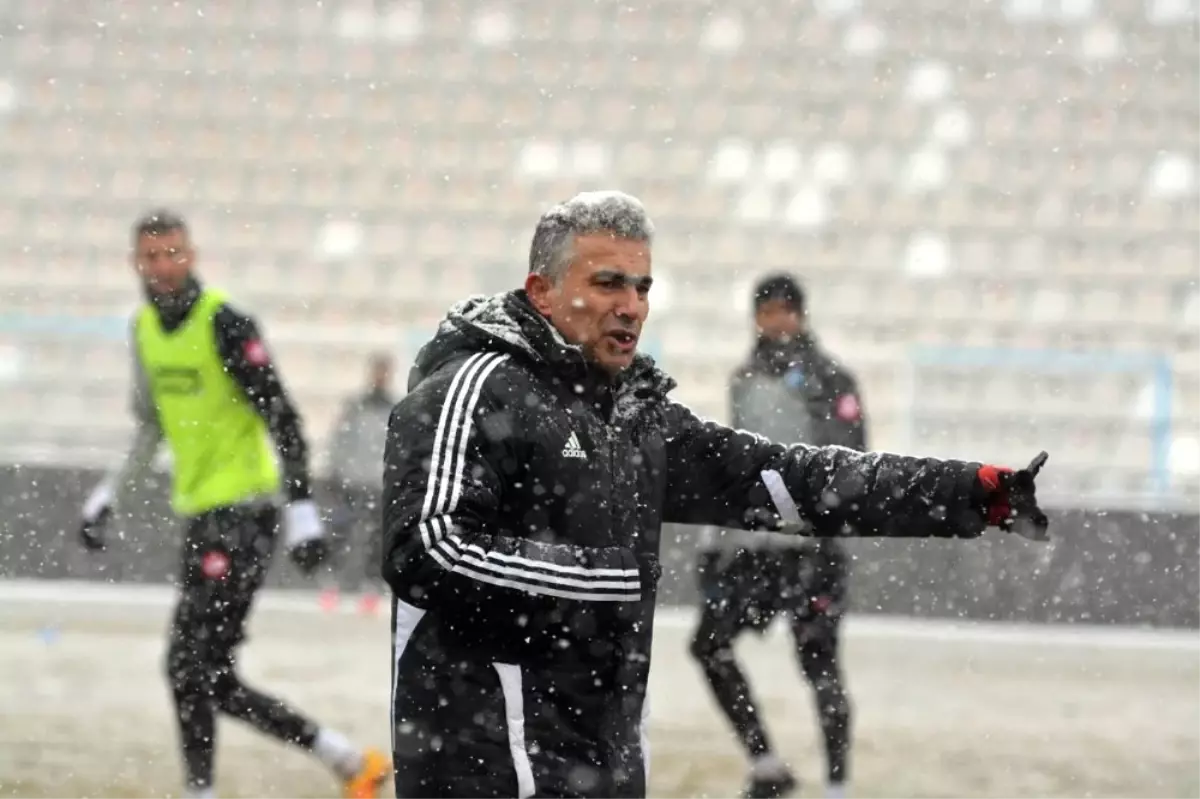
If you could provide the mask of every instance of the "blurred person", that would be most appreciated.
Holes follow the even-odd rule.
[[[394,363],[391,354],[377,353],[369,358],[367,391],[348,399],[343,405],[335,425],[330,445],[331,478],[340,504],[338,516],[349,553],[357,532],[363,532],[365,556],[360,611],[374,614],[380,597],[380,561],[383,457],[388,418],[396,400],[392,390]],[[323,604],[330,607],[337,603],[337,588],[326,589]]]
[[[698,572],[702,611],[690,649],[752,763],[745,797],[779,797],[795,789],[796,779],[772,748],[750,687],[737,662],[734,641],[745,630],[764,632],[778,615],[785,615],[790,625],[800,668],[812,687],[823,738],[827,769],[826,794],[844,796],[851,739],[851,707],[839,664],[839,632],[846,601],[848,557],[837,538],[805,538],[780,533],[709,529],[701,544]],[[790,275],[770,275],[755,285],[753,299],[756,342],[748,360],[736,370],[729,384],[732,425],[775,440],[866,450],[865,423],[858,383],[850,371],[824,351],[807,324],[805,293]]]
[[[280,701],[245,684],[236,673],[236,656],[255,595],[262,586],[275,548],[280,515],[277,497],[283,489],[286,502],[281,513],[285,544],[296,567],[310,574],[326,555],[324,532],[311,492],[307,447],[298,414],[275,367],[256,320],[233,307],[223,292],[203,286],[193,272],[195,253],[185,220],[170,211],[158,210],[136,221],[133,231],[133,262],[146,296],[132,323],[134,441],[123,463],[96,486],[84,505],[80,537],[88,550],[105,549],[107,523],[120,503],[130,501],[164,439],[173,458],[171,506],[185,523],[179,581],[180,593],[170,628],[165,666],[175,705],[188,795],[212,797],[216,712],[231,715],[267,735],[308,750],[335,772],[346,796],[374,797],[387,773],[387,757],[379,751],[355,747],[342,733],[319,725]]]
[[[1045,456],[1018,472],[978,463],[782,444],[703,419],[666,396],[675,383],[636,349],[651,297],[652,224],[639,200],[618,192],[589,192],[550,208],[535,225],[524,288],[489,297],[473,297],[453,307],[416,359],[407,393],[391,414],[385,460],[383,574],[393,592],[392,742],[396,796],[644,796],[647,790],[646,689],[650,666],[661,526],[665,522],[836,536],[978,537],[991,524],[1043,540],[1047,523],[1036,503],[1034,480]]]

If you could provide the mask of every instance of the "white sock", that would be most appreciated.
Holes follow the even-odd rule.
[[[322,728],[318,731],[313,747],[313,754],[343,780],[350,779],[362,769],[362,751],[354,746],[346,736],[335,730]]]
[[[199,788],[194,788],[188,787],[184,795],[189,799],[215,799],[215,793],[213,787]]]
[[[831,783],[827,785],[825,796],[829,799],[844,799],[847,795],[845,785],[842,783]]]
[[[755,758],[752,763],[751,770],[753,776],[757,778],[779,778],[789,774],[789,768],[774,754],[767,754]]]

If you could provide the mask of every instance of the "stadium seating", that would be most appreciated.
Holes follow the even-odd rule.
[[[294,0],[80,0],[0,4],[0,376],[9,405],[0,439],[10,457],[110,461],[128,430],[125,334],[136,291],[127,262],[129,223],[148,206],[173,205],[192,221],[204,274],[262,317],[315,438],[325,436],[340,397],[357,387],[365,352],[387,346],[405,363],[451,301],[518,283],[533,222],[545,205],[586,188],[619,187],[641,196],[659,224],[655,266],[662,278],[647,345],[681,381],[680,396],[708,415],[726,417],[724,380],[749,344],[748,285],[765,270],[791,269],[809,285],[815,326],[830,347],[861,374],[876,447],[1022,462],[1042,446],[1055,453],[1054,493],[1114,496],[1168,490],[1193,498],[1200,493],[1198,335],[1200,85],[1196,3],[1185,0],[755,0],[645,0],[637,5],[536,0],[374,2]]]

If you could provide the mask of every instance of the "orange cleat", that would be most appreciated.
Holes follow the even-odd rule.
[[[377,749],[366,749],[362,757],[362,765],[358,773],[344,783],[342,795],[346,799],[376,799],[379,795],[380,788],[390,775],[392,767],[390,759]]]

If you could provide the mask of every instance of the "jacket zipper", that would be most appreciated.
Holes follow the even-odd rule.
[[[619,546],[623,545],[618,541],[618,535],[616,514],[618,489],[617,482],[618,477],[616,467],[615,439],[611,425],[607,423],[604,427],[605,431],[609,493],[610,541],[612,546]]]

